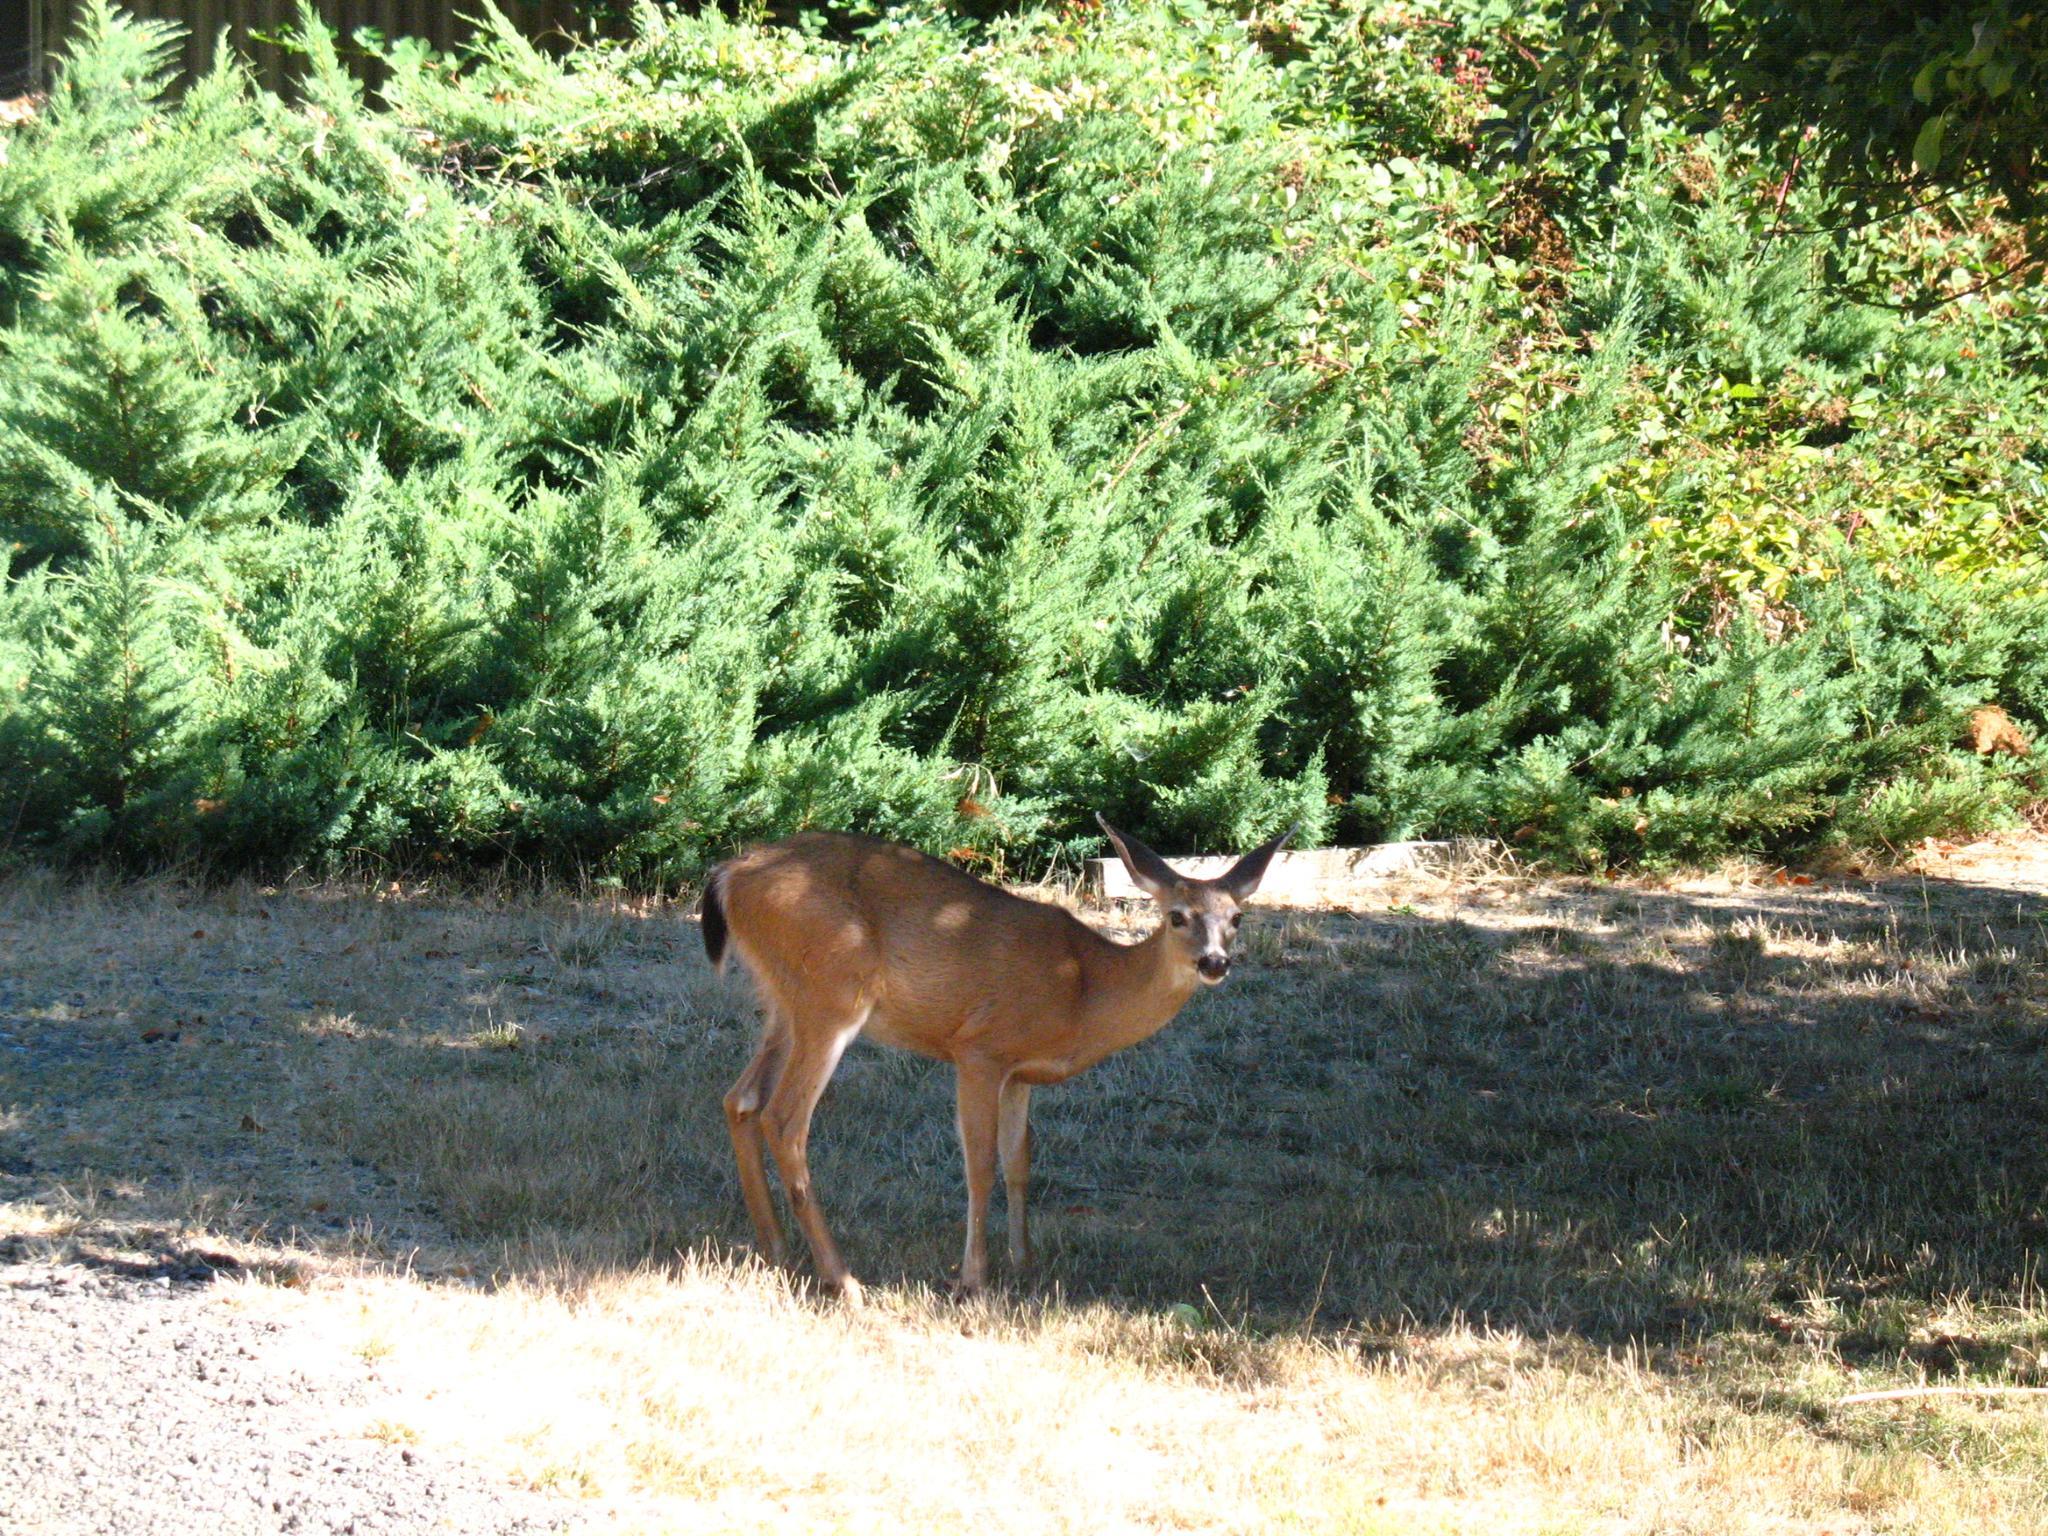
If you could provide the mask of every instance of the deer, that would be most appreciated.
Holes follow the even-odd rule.
[[[1162,920],[1137,943],[1118,943],[1057,905],[1018,896],[911,847],[854,834],[812,830],[741,854],[711,871],[701,903],[702,938],[716,972],[735,954],[754,983],[763,1018],[757,1050],[722,1101],[744,1201],[762,1257],[781,1268],[788,1260],[766,1173],[771,1157],[823,1289],[856,1306],[863,1293],[834,1241],[812,1187],[806,1152],[813,1112],[844,1052],[857,1036],[952,1064],[956,1075],[956,1126],[966,1169],[966,1240],[954,1294],[971,1299],[988,1283],[986,1223],[999,1162],[1006,1190],[1008,1251],[1013,1271],[1025,1273],[1033,1264],[1026,1205],[1030,1156],[1029,1107],[1032,1089],[1057,1084],[1163,1030],[1200,988],[1220,985],[1230,972],[1241,913],[1298,823],[1251,851],[1212,880],[1182,876],[1148,846],[1096,817],[1131,880],[1157,905]]]

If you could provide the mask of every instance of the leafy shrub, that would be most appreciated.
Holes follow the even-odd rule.
[[[162,33],[93,6],[44,115],[9,136],[0,211],[0,517],[12,554],[0,602],[0,818],[15,849],[237,866],[437,856],[671,879],[743,840],[813,824],[863,827],[1007,870],[1090,849],[1097,807],[1172,848],[1237,845],[1296,818],[1310,840],[1491,830],[1533,853],[1599,866],[1985,822],[2023,793],[2012,775],[1952,760],[1955,721],[1989,697],[2036,719],[2047,704],[2021,535],[1931,564],[1939,539],[1802,543],[1761,580],[1714,541],[1724,444],[1776,448],[1806,390],[1845,391],[1875,433],[1936,365],[1912,324],[1851,317],[1805,289],[1823,263],[1808,247],[1730,275],[1757,228],[1735,196],[1705,212],[1664,195],[1573,207],[1571,185],[1494,176],[1464,136],[1479,87],[1391,49],[1408,117],[1374,121],[1227,12],[1143,5],[1087,17],[1028,15],[977,32],[898,14],[858,43],[648,11],[638,37],[546,60],[501,25],[461,65],[399,43],[374,111],[308,17],[302,101],[264,96],[230,63],[174,101],[161,90]],[[2025,370],[1980,357],[1968,388],[2037,412]],[[1309,30],[1327,42],[1400,19],[1331,8]]]

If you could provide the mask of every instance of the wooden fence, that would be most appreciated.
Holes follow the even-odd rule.
[[[210,65],[217,40],[225,31],[231,46],[252,63],[260,80],[273,90],[284,90],[293,71],[294,55],[272,42],[297,24],[296,0],[120,0],[121,7],[135,16],[173,21],[184,28],[182,67],[187,76],[201,73]],[[438,48],[449,48],[471,28],[457,16],[482,9],[473,3],[430,4],[420,0],[317,0],[316,9],[338,34],[347,58],[349,37],[360,27],[374,28],[387,36],[409,35],[424,38]],[[588,31],[590,6],[570,0],[498,0],[499,9],[524,33],[539,40]],[[22,48],[32,67],[60,52],[80,6],[76,0],[25,0],[27,26]],[[24,0],[0,0],[0,9],[8,9]],[[373,82],[376,71],[362,70]]]
[[[0,100],[7,100],[35,86],[41,60],[40,34],[41,0],[26,0],[26,3],[0,4]]]

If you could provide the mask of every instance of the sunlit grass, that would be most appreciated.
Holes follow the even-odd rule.
[[[818,1193],[872,1299],[850,1314],[749,1260],[717,1101],[753,1040],[745,992],[708,974],[692,927],[663,905],[335,890],[215,892],[18,880],[0,887],[0,940],[19,958],[7,1030],[42,1030],[60,1065],[0,1086],[5,1252],[100,1257],[202,1241],[257,1277],[222,1294],[342,1336],[385,1388],[360,1432],[450,1449],[567,1496],[593,1530],[2034,1531],[2048,1522],[2048,1419],[2028,1396],[1842,1405],[1851,1392],[1919,1383],[2048,1386],[2048,1309],[2038,1285],[2047,1186],[2048,924],[2039,895],[1915,882],[1583,884],[1472,876],[1375,890],[1357,912],[1265,913],[1247,935],[1248,966],[1156,1040],[1035,1101],[1034,1213],[1043,1267],[979,1306],[943,1301],[963,1204],[946,1072],[908,1057],[857,1048],[819,1110],[812,1148]]]

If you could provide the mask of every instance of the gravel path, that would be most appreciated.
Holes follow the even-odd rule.
[[[0,1536],[237,1536],[241,1533],[541,1533],[591,1518],[584,1501],[530,1492],[440,1449],[410,1442],[401,1386],[382,1379],[332,1297],[290,1290],[295,1283],[344,1284],[357,1266],[383,1274],[448,1255],[452,1241],[438,1218],[391,1173],[339,1151],[308,1122],[307,1098],[331,1093],[309,1024],[375,1006],[404,966],[410,1002],[460,1026],[530,981],[536,947],[566,921],[555,913],[427,918],[360,900],[287,899],[249,889],[202,895],[167,882],[105,888],[28,879],[0,883]],[[243,1268],[284,1287],[244,1286]]]
[[[472,1469],[376,1439],[351,1437],[339,1427],[373,1414],[379,1392],[366,1365],[329,1342],[222,1303],[204,1259],[185,1255],[115,1274],[78,1264],[0,1263],[0,1527],[5,1536],[83,1536],[87,1533],[236,1536],[241,1533],[540,1532],[561,1529],[562,1505],[497,1484]]]

